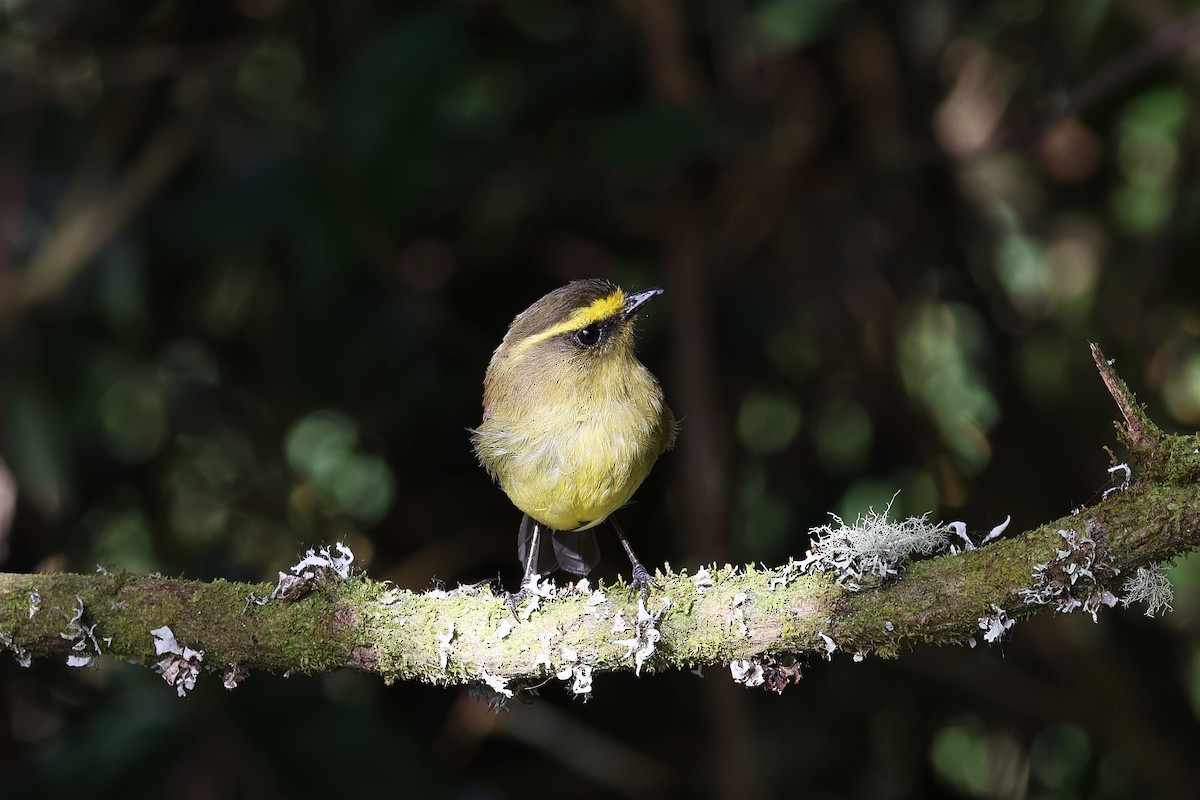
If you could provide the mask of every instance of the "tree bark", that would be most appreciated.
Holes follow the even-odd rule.
[[[345,579],[319,558],[298,566],[299,577],[281,574],[281,585],[191,581],[123,574],[0,574],[0,645],[22,659],[66,656],[81,665],[102,654],[158,667],[174,684],[179,660],[200,668],[222,671],[230,688],[253,672],[319,673],[347,667],[378,673],[387,681],[414,680],[443,685],[483,682],[502,695],[556,676],[579,694],[590,690],[592,673],[626,670],[650,672],[730,663],[740,679],[779,689],[798,674],[792,658],[805,654],[827,657],[836,652],[895,658],[914,643],[959,644],[981,634],[1002,635],[1008,619],[1111,604],[1128,575],[1200,547],[1200,438],[1165,434],[1153,425],[1095,346],[1094,359],[1125,420],[1118,432],[1132,454],[1136,479],[1098,504],[968,552],[954,552],[904,565],[899,577],[853,592],[835,574],[802,570],[801,564],[712,568],[697,575],[665,568],[643,606],[623,585],[593,589],[547,585],[515,615],[487,586],[418,594],[374,581],[362,574]]]

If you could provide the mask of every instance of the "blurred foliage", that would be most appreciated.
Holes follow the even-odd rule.
[[[1200,149],[1197,11],[1170,0],[965,0],[595,3],[537,0],[418,4],[239,0],[228,2],[0,3],[0,569],[114,569],[265,580],[314,543],[346,540],[374,575],[410,588],[518,577],[512,546],[518,516],[471,458],[466,429],[478,421],[481,376],[512,315],[564,280],[594,275],[668,292],[643,322],[642,350],[683,424],[680,438],[623,516],[644,560],[697,567],[705,560],[778,562],[804,553],[809,527],[886,505],[986,530],[1010,514],[1018,531],[1101,498],[1114,412],[1087,358],[1087,340],[1099,341],[1164,427],[1200,428]],[[538,703],[494,718],[463,692],[381,684],[354,672],[314,678],[253,677],[231,695],[208,679],[184,702],[148,672],[115,664],[84,672],[0,660],[0,796],[118,795],[269,796],[376,793],[461,797],[572,796],[1087,797],[1188,796],[1200,782],[1200,568],[1194,555],[1172,567],[1177,608],[1164,622],[1130,611],[1019,623],[1002,648],[911,653],[898,663],[817,663],[781,698],[734,688],[724,674],[599,677],[594,701],[581,707],[548,686]],[[624,568],[609,541],[602,577]]]

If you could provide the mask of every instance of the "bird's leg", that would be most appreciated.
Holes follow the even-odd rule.
[[[519,590],[515,593],[507,593],[506,602],[513,616],[517,617],[516,608],[528,595],[528,587],[531,582],[536,582],[539,576],[537,567],[539,560],[543,527],[540,523],[525,514],[523,518],[519,535],[519,545],[523,543],[525,547],[525,555],[522,580]],[[527,538],[525,534],[526,526],[530,526]]]
[[[642,600],[644,601],[651,586],[658,587],[646,569],[635,554],[622,528],[614,516],[610,516],[609,519],[631,564],[632,570],[631,588],[639,592]]]

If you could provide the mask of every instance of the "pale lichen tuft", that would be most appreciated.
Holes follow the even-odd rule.
[[[892,504],[890,501],[882,513],[870,509],[850,525],[835,514],[829,514],[835,522],[809,530],[814,537],[805,559],[797,564],[801,571],[832,573],[842,585],[851,591],[857,591],[867,584],[875,584],[898,574],[906,560],[914,556],[931,555],[946,549],[949,530],[947,525],[930,523],[927,515],[896,521],[888,519]]]
[[[1134,575],[1127,580],[1123,587],[1124,596],[1120,599],[1124,608],[1135,603],[1146,603],[1145,616],[1153,617],[1162,612],[1172,610],[1173,588],[1161,565],[1155,564],[1148,567],[1139,567]]]

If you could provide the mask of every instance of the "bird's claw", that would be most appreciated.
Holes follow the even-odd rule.
[[[513,617],[519,621],[517,609],[520,604],[528,597],[528,590],[523,586],[520,590],[514,593],[510,592],[505,593],[504,599],[509,610]]]
[[[633,565],[631,582],[630,587],[631,594],[636,591],[643,602],[647,599],[650,587],[659,588],[658,584],[654,581],[650,574],[642,564],[638,563]]]

